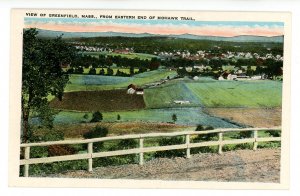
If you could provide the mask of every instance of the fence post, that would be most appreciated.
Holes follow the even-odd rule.
[[[145,139],[141,138],[139,140],[139,151],[140,149],[139,158],[139,165],[143,165],[144,161],[143,153],[144,154],[142,151],[143,149],[143,144],[144,140]]]
[[[29,160],[30,158],[30,147],[28,146],[29,147],[25,147],[25,149],[24,156],[25,160]],[[24,167],[24,176],[27,177],[29,176],[29,164],[25,164]]]
[[[189,158],[191,157],[190,152],[189,143],[190,145],[190,136],[188,133],[186,136],[186,143],[187,147],[186,154],[186,158],[190,159]]]
[[[88,160],[88,171],[91,172],[93,171],[93,161],[92,157],[93,149],[93,143],[91,142],[92,143],[88,143],[88,153],[90,158]]]
[[[219,146],[218,153],[220,154],[224,153],[222,151],[223,143],[222,145],[223,138],[223,134],[221,131],[219,134],[218,132],[219,142]]]
[[[255,140],[253,144],[253,150],[256,151],[257,149],[258,144],[257,140],[258,136],[258,132],[259,131],[255,130],[253,132],[254,141]]]

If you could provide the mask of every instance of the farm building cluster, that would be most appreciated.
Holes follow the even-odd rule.
[[[127,87],[127,94],[131,94],[142,95],[144,94],[144,89],[140,88],[137,87],[137,85],[131,84]]]

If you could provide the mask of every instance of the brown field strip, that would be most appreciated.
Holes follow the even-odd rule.
[[[130,95],[126,93],[126,90],[106,90],[104,91],[91,91],[69,92],[64,94],[62,101],[55,99],[50,102],[50,107],[57,109],[71,110],[80,111],[99,111],[103,112],[108,111],[117,111],[132,110],[141,109],[145,108],[144,100],[142,95]]]

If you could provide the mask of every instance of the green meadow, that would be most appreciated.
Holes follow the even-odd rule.
[[[204,83],[188,83],[187,85],[188,87],[205,107],[250,107],[254,108],[265,107],[281,107],[282,86],[282,82],[277,81],[265,80],[258,80],[256,81],[219,81]]]
[[[176,113],[177,119],[176,124],[189,125],[195,125],[200,124],[208,126],[219,127],[237,127],[237,125],[231,123],[219,118],[207,115],[200,107],[196,107],[192,108],[175,108],[153,109],[146,109],[130,111],[106,112],[102,112],[103,116],[103,122],[117,122],[117,115],[119,114],[121,118],[120,122],[136,121],[137,122],[154,122],[163,123],[172,122],[172,115]],[[55,117],[54,124],[76,124],[84,122],[88,122],[92,116],[92,112],[86,112],[64,111],[60,111]],[[87,113],[89,117],[87,120],[83,116]]]
[[[116,89],[125,88],[130,84],[132,83],[139,86],[142,86],[146,84],[154,82],[159,81],[168,77],[172,77],[176,75],[176,71],[162,70],[157,70],[153,71],[150,71],[132,76],[132,77],[107,76],[97,75],[90,75],[74,74],[70,75],[70,80],[65,89],[66,92],[77,91],[81,91],[102,90],[109,90]]]

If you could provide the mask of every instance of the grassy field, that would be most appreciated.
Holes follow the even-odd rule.
[[[224,120],[220,118],[211,116],[204,113],[201,108],[165,108],[163,109],[145,109],[133,111],[104,112],[102,112],[103,116],[103,122],[117,122],[117,115],[120,114],[121,118],[120,122],[150,122],[165,123],[172,122],[172,115],[176,113],[177,119],[176,124],[183,125],[195,125],[200,124],[208,126],[219,127],[237,127],[237,125]],[[91,112],[84,112],[64,111],[60,111],[55,117],[54,124],[60,125],[67,124],[78,124],[84,122],[88,122],[91,120],[92,114]],[[37,119],[33,119],[33,123],[36,124],[38,123]],[[83,116],[87,113],[88,117],[86,120]]]
[[[200,106],[200,104],[199,100],[191,91],[186,85],[184,82],[179,82],[175,83],[171,83],[170,85],[163,85],[162,87],[145,89],[144,94],[144,98],[147,108],[154,108],[175,107],[183,107]],[[189,104],[177,104],[173,102],[176,100],[188,101],[191,103]]]
[[[137,58],[143,60],[151,60],[153,58],[158,58],[158,56],[153,55],[149,54],[139,53],[131,53],[125,54],[115,53],[111,52],[113,53],[103,52],[83,52],[83,54],[93,56],[98,58],[100,54],[110,56],[119,56],[131,59],[133,59]]]
[[[72,110],[81,111],[116,111],[129,110],[144,109],[145,105],[143,98],[143,96],[139,95],[135,95],[127,94],[127,90],[107,90],[105,91],[85,91],[73,92],[65,93],[63,97],[62,101],[60,101],[56,98],[50,102],[50,106],[56,109]]]
[[[136,76],[130,77],[107,76],[95,75],[81,75],[73,74],[70,76],[70,80],[65,89],[65,92],[76,91],[83,91],[104,90],[109,90],[114,89],[125,88],[130,84],[132,83],[141,86],[145,85],[145,84],[161,80],[167,78],[167,76],[172,77],[176,75],[176,71],[162,70],[157,70],[153,71],[150,71],[139,74],[134,75]]]
[[[281,107],[281,103],[282,101],[281,97],[282,93],[282,83],[277,81],[263,80],[265,81],[220,81],[204,83],[188,83],[187,85],[190,90],[195,94],[203,105],[207,107],[250,107],[254,108],[265,107]]]

